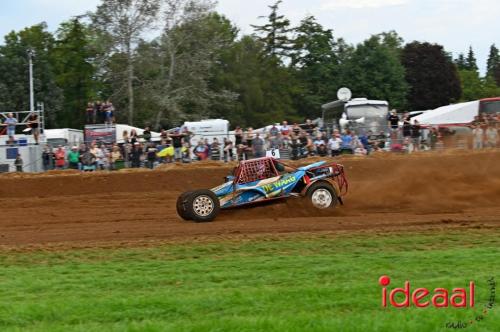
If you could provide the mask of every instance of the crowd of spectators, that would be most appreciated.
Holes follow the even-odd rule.
[[[163,163],[179,162],[186,163],[205,160],[224,161],[243,160],[262,157],[270,150],[279,150],[281,158],[296,160],[311,156],[334,157],[343,154],[366,155],[380,151],[400,152],[405,153],[416,151],[436,149],[441,141],[443,133],[436,128],[422,128],[418,121],[406,114],[398,115],[395,111],[390,113],[387,120],[387,129],[376,133],[366,130],[335,129],[330,133],[314,124],[310,119],[303,124],[290,124],[286,121],[268,127],[263,130],[255,130],[251,127],[244,129],[237,126],[231,138],[203,138],[192,144],[193,133],[184,128],[169,132],[161,130],[159,141],[153,142],[150,128],[146,127],[142,135],[138,135],[134,130],[122,133],[123,140],[113,144],[94,142],[88,145],[83,144],[69,148],[60,147],[53,149],[47,146],[43,152],[44,169],[60,169],[67,168],[85,171],[104,170],[114,170],[122,168],[154,168]],[[473,148],[498,147],[498,117],[479,116],[472,125]]]

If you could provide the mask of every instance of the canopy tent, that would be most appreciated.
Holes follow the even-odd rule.
[[[452,105],[444,106],[424,113],[413,118],[423,125],[428,125],[432,126],[439,125],[463,125],[471,123],[479,113],[479,101],[474,101]]]

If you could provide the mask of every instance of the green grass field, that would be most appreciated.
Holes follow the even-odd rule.
[[[445,323],[459,321],[468,322],[480,314],[489,297],[488,277],[500,277],[500,231],[473,230],[461,233],[370,235],[315,235],[190,244],[170,244],[152,248],[122,249],[86,249],[63,252],[0,253],[0,331],[372,331],[423,331],[448,330]],[[381,307],[381,289],[377,279],[385,273],[392,278],[391,287],[402,287],[405,280],[411,280],[412,287],[443,288],[465,287],[471,279],[476,282],[476,307],[472,309],[448,309],[424,308],[397,309]],[[466,331],[500,331],[500,308],[496,306],[485,314],[483,320],[472,324]]]

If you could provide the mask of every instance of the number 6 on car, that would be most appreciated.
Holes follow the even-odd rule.
[[[268,151],[266,151],[266,157],[271,157],[275,159],[280,159],[280,153],[279,149],[272,149]]]

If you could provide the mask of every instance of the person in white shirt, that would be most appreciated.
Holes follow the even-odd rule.
[[[496,148],[498,143],[498,130],[494,127],[496,126],[489,126],[486,132],[487,147],[494,148]]]
[[[476,149],[481,149],[483,148],[484,130],[479,126],[475,126],[472,131],[473,139],[473,148]]]
[[[342,139],[341,141],[340,135],[334,133],[328,142],[328,148],[330,151],[332,157],[334,157],[340,155],[341,149]]]

